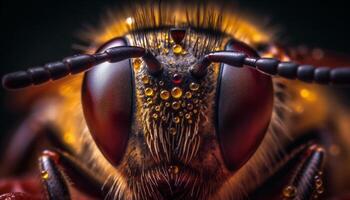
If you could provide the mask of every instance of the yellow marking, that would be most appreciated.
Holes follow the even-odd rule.
[[[189,99],[192,97],[192,93],[188,91],[188,92],[185,93],[186,98]]]
[[[192,84],[191,82],[189,87],[191,89],[189,90],[196,91],[199,89],[199,84],[195,83],[192,82]]]
[[[142,60],[138,58],[136,58],[135,60],[134,58],[133,65],[135,70],[138,71],[140,69],[142,62]]]
[[[44,171],[41,171],[41,176],[44,180],[48,180],[49,178],[49,174],[46,170],[42,170]]]
[[[179,54],[182,53],[183,50],[181,46],[182,45],[176,44],[173,46],[173,51],[175,54]]]
[[[304,88],[300,90],[300,96],[306,100],[309,101],[315,101],[316,99],[316,95],[314,93],[307,89]]]
[[[174,123],[179,123],[180,122],[180,118],[178,117],[174,117],[173,120]]]
[[[174,87],[171,92],[171,95],[175,98],[177,99],[181,97],[182,96],[182,92],[181,88],[177,87]]]
[[[168,100],[170,96],[170,93],[166,90],[162,90],[160,94],[161,99],[166,100]]]
[[[149,77],[146,75],[144,75],[141,79],[144,84],[148,84],[149,82]]]
[[[65,134],[64,132],[63,139],[64,141],[69,144],[73,144],[75,142],[75,138],[74,134],[70,132],[66,132]]]
[[[145,95],[148,96],[153,96],[154,92],[152,88],[146,88],[145,91]]]

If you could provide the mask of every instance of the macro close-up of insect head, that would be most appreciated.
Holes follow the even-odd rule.
[[[188,200],[281,200],[345,200],[350,199],[350,36],[348,5],[337,0],[329,2],[263,0],[259,1],[121,1],[115,0],[58,2],[41,0],[20,2],[3,0],[1,4],[1,70],[2,86],[0,90],[1,133],[0,138],[0,200],[92,200],[97,199],[114,200]]]

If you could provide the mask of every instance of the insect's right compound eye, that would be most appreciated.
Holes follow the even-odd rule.
[[[232,171],[239,169],[254,153],[260,144],[267,130],[271,117],[273,101],[273,94],[271,78],[268,76],[248,67],[239,68],[226,65],[222,65],[221,72],[221,78],[219,84],[217,108],[217,127],[218,137],[221,147],[221,152],[227,168]],[[234,41],[227,45],[226,50],[233,50],[242,52],[254,57],[258,55],[247,45]]]
[[[86,72],[82,88],[82,103],[86,122],[94,140],[101,151],[108,160],[115,166],[117,166],[123,158],[127,144],[129,135],[131,128],[133,108],[132,109],[133,95],[132,72],[130,60],[125,60],[116,63],[106,62],[101,64]],[[126,46],[127,44],[124,39],[114,39],[101,47],[98,51],[101,52],[109,48],[119,46]]]

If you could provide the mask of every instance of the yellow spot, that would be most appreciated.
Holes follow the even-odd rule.
[[[310,94],[309,90],[305,89],[301,89],[303,90],[300,90],[300,96],[304,98],[308,98]]]
[[[158,119],[158,115],[155,113],[151,116],[155,119]]]
[[[195,83],[192,82],[192,84],[191,82],[189,88],[190,86],[190,90],[195,91],[197,91],[199,88],[199,84]]]
[[[291,60],[288,56],[284,55],[283,55],[281,59],[281,61],[286,62],[290,61]]]
[[[168,100],[170,96],[170,93],[166,90],[162,90],[160,93],[160,95],[161,99],[166,100]]]
[[[180,122],[180,118],[178,117],[174,117],[173,120],[174,123],[179,123]]]
[[[154,92],[152,88],[146,88],[145,91],[144,91],[146,96],[153,96]]]
[[[178,110],[180,107],[180,103],[175,101],[175,102],[172,103],[172,107],[174,110]]]
[[[147,98],[147,102],[150,104],[154,103],[153,102],[151,98]]]
[[[42,170],[44,171],[41,171],[41,176],[44,180],[48,180],[49,178],[49,174],[46,170]]]
[[[261,34],[253,34],[252,38],[253,42],[257,43],[263,41],[261,40],[265,40],[264,39]]]
[[[155,107],[155,109],[156,111],[160,111],[160,106],[159,105]]]
[[[173,52],[176,54],[180,54],[181,53],[183,49],[182,49],[181,45],[177,44],[176,43],[173,47]]]
[[[171,92],[171,94],[174,98],[178,99],[179,98],[182,96],[182,90],[178,87],[174,87]]]
[[[64,141],[69,144],[73,144],[75,140],[74,135],[70,132],[66,132],[65,134],[64,132],[63,139]]]
[[[135,60],[134,58],[133,65],[136,71],[138,71],[139,70],[142,63],[142,60],[138,58],[136,58]]]
[[[309,101],[315,101],[316,99],[316,97],[314,93],[313,94],[310,90],[303,88],[305,89],[301,89],[300,92],[300,96],[306,100]]]
[[[188,91],[188,92],[185,93],[186,98],[189,99],[192,97],[192,93]]]
[[[144,84],[148,84],[149,82],[149,77],[146,75],[144,75],[141,79]]]
[[[267,52],[262,55],[262,56],[266,58],[273,58],[276,56],[274,54],[270,52]]]
[[[297,188],[293,186],[288,186],[284,188],[283,191],[283,196],[288,198],[292,198],[296,196],[297,192]]]

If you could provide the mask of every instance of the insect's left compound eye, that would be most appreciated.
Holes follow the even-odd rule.
[[[90,131],[97,145],[106,158],[115,166],[117,166],[123,157],[127,144],[129,133],[131,129],[132,113],[132,95],[133,97],[132,71],[129,59],[124,61],[113,63],[108,62],[100,64],[85,74],[82,90],[82,101],[85,118]],[[102,51],[108,48],[119,46],[125,46],[126,44],[125,39],[114,39],[101,47],[99,51]]]
[[[238,68],[226,65],[223,65],[221,69],[221,79],[219,83],[218,97],[217,102],[217,130],[223,158],[228,169],[233,171],[239,168],[249,159],[259,146],[265,134],[271,118],[273,99],[273,95],[271,78],[255,70],[248,67]],[[227,45],[226,49],[239,51],[247,54],[250,56],[257,56],[256,52],[246,45],[233,41]]]

